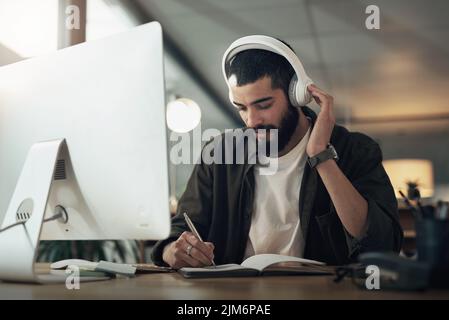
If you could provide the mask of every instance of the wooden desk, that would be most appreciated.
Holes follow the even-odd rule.
[[[188,280],[176,273],[138,275],[134,278],[122,278],[98,282],[80,283],[80,290],[67,290],[64,284],[41,285],[8,283],[0,282],[0,299],[189,299],[279,299],[414,299],[449,299],[449,290],[434,290],[422,292],[367,291],[359,289],[353,285],[350,279],[346,279],[341,283],[333,283],[333,276],[302,276],[231,278],[203,279]]]

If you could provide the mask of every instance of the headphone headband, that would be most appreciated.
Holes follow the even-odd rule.
[[[233,42],[224,53],[222,61],[222,72],[227,84],[228,80],[226,74],[226,65],[239,53],[246,50],[259,49],[273,52],[282,56],[287,59],[287,60],[293,68],[297,77],[297,83],[294,84],[296,88],[295,92],[296,96],[300,95],[304,95],[305,99],[298,99],[305,104],[310,102],[310,95],[307,90],[307,86],[313,82],[307,75],[298,57],[287,45],[276,39],[268,36],[260,35],[253,35],[240,38]],[[301,88],[306,91],[299,92],[297,88]]]

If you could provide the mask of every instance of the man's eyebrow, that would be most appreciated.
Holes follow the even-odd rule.
[[[260,103],[271,100],[274,98],[272,97],[263,97],[265,98],[261,98],[254,101],[250,103],[250,105],[254,105]],[[243,106],[244,108],[244,105],[240,103],[233,101],[234,104],[238,106]]]

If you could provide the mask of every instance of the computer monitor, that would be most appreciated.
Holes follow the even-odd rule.
[[[167,237],[170,229],[168,184],[167,133],[166,129],[162,31],[159,23],[153,22],[110,37],[73,46],[54,53],[5,66],[0,68],[0,213],[1,229],[11,227],[0,232],[0,279],[34,280],[34,273],[30,269],[30,258],[34,262],[39,239],[52,240],[121,239],[162,239]],[[47,219],[59,212],[64,212],[63,219],[42,223],[43,218]],[[44,202],[45,217],[40,213]]]

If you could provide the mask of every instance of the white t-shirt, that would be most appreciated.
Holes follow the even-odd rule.
[[[253,213],[245,255],[245,259],[255,254],[270,253],[301,257],[303,256],[304,242],[302,235],[299,216],[299,196],[301,184],[305,166],[307,162],[306,148],[310,134],[310,127],[306,134],[296,146],[288,153],[281,157],[277,158],[277,162],[278,170],[272,175],[261,175],[259,171],[267,169],[256,165],[254,169],[255,185],[255,193]]]

